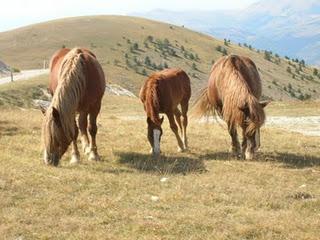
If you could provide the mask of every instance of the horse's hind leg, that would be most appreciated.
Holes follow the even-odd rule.
[[[175,119],[177,124],[178,124],[181,134],[182,134],[183,130],[182,128],[181,117],[181,113],[179,109],[177,107],[174,112]]]
[[[80,112],[79,119],[78,118],[78,123],[80,131],[81,141],[83,150],[85,154],[89,154],[90,152],[89,143],[88,134],[87,125],[88,127],[88,123],[87,116],[88,118],[88,113],[84,112]]]
[[[238,138],[237,130],[236,127],[232,126],[229,126],[228,129],[230,135],[232,140],[232,155],[236,157],[239,157],[241,155],[240,148],[240,144]]]
[[[187,150],[188,148],[187,130],[188,120],[187,114],[188,110],[188,103],[189,99],[185,100],[187,101],[182,101],[181,105],[182,119],[183,128],[182,135],[184,145],[184,149]]]
[[[90,151],[88,159],[91,161],[93,160],[97,161],[101,159],[100,158],[98,154],[96,143],[97,126],[96,122],[97,116],[100,110],[100,105],[97,107],[89,112],[89,124],[88,128],[90,136]]]
[[[72,141],[72,153],[71,157],[70,164],[76,164],[80,162],[80,155],[77,145],[77,140],[79,131],[75,121],[74,125],[75,123],[75,135],[73,140]]]
[[[169,121],[171,130],[173,131],[176,137],[178,144],[178,151],[181,152],[184,150],[183,143],[179,135],[178,131],[178,127],[176,123],[174,118],[174,114],[172,113],[167,113],[167,114]]]

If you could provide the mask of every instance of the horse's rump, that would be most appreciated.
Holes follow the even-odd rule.
[[[105,79],[103,71],[94,54],[90,51],[86,49],[80,48],[75,48],[71,50],[65,48],[61,49],[54,54],[50,62],[50,77],[49,90],[53,96],[59,84],[59,81],[64,81],[64,79],[75,79],[71,75],[76,73],[74,72],[76,69],[77,74],[83,74],[83,81],[79,81],[84,85],[79,89],[82,93],[81,94],[79,106],[84,109],[86,108],[89,109],[91,104],[95,104],[100,101],[104,93],[105,87]],[[70,75],[63,77],[59,75],[62,74]]]
[[[259,98],[261,97],[261,81],[255,64],[248,58],[231,55],[220,59],[216,63],[212,68],[211,74],[208,82],[208,86],[201,94],[196,101],[195,108],[195,115],[202,116],[209,112],[212,109],[216,110],[223,119],[227,122],[229,127],[240,126],[245,123],[246,117],[250,115],[251,123],[248,123],[247,131],[252,132],[256,126],[261,126],[265,119],[265,114],[259,102]]]

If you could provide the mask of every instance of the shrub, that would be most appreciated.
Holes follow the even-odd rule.
[[[313,75],[317,76],[319,73],[318,69],[316,68],[314,68],[313,71]]]
[[[11,71],[15,73],[19,73],[20,71],[20,69],[13,67],[12,66]]]
[[[142,75],[147,76],[147,73],[145,69],[142,70]]]
[[[139,46],[138,43],[134,43],[133,48],[135,50],[139,50]]]
[[[287,70],[288,71],[286,72],[291,73],[291,69],[288,65]]]
[[[264,54],[264,59],[268,60],[266,61],[271,61],[271,53],[269,51],[265,51]]]
[[[146,55],[145,60],[144,62],[146,66],[151,66],[151,61],[149,57],[147,56]]]
[[[194,70],[198,70],[196,64],[194,62],[192,65],[192,69]]]

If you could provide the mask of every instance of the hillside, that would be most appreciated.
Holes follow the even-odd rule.
[[[113,16],[93,16],[91,17],[80,17],[57,20],[29,26],[6,32],[0,33],[0,57],[7,63],[21,69],[42,68],[44,60],[48,61],[53,53],[58,49],[62,47],[84,46],[90,49],[96,54],[104,69],[109,82],[116,83],[132,91],[137,93],[146,76],[152,72],[165,67],[180,67],[188,73],[192,80],[192,85],[194,93],[206,84],[212,63],[222,56],[226,50],[227,54],[236,54],[248,56],[254,60],[258,67],[263,79],[264,96],[277,100],[320,98],[320,93],[317,89],[320,85],[320,77],[313,75],[313,70],[300,64],[268,54],[269,60],[265,60],[265,53],[230,43],[225,45],[223,41],[181,27],[135,17]]]

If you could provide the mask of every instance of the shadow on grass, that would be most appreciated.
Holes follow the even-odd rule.
[[[145,154],[130,152],[118,152],[114,154],[119,157],[119,162],[133,168],[137,169],[141,171],[150,172],[157,172],[161,174],[177,174],[198,173],[202,173],[207,171],[204,164],[204,161],[198,158],[193,158],[181,156],[161,156],[156,159],[149,154]]]
[[[1,135],[6,136],[13,136],[17,134],[19,129],[17,127],[10,125],[10,122],[6,121],[0,121],[0,137]]]
[[[285,164],[288,167],[298,168],[302,168],[316,166],[320,166],[320,157],[316,156],[306,155],[294,153],[283,152],[279,152],[275,151],[276,152],[261,152],[257,153],[256,158],[251,161],[262,162],[271,161]],[[230,153],[226,152],[216,152],[214,153],[210,153],[200,156],[200,159],[205,160],[215,160],[219,161],[220,160],[224,161],[229,160],[235,160],[244,161],[243,159],[239,159],[232,157]],[[249,161],[251,160],[247,160],[245,161]]]

